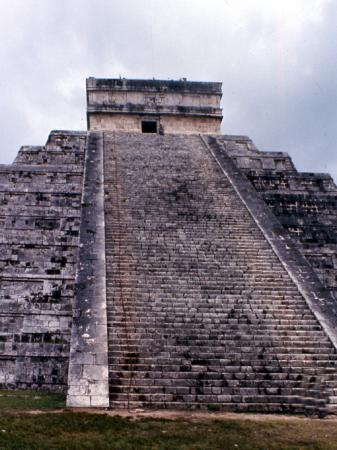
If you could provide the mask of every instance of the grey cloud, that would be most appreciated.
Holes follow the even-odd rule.
[[[329,171],[337,180],[336,125],[337,65],[335,48],[337,24],[337,13],[334,2],[326,0],[321,23],[305,23],[293,40],[285,39],[286,33],[280,24],[256,11],[242,21],[233,22],[225,17],[231,13],[232,1],[148,0],[13,0],[0,2],[0,56],[3,63],[0,78],[2,104],[0,115],[1,163],[11,163],[21,144],[40,144],[44,142],[50,130],[56,128],[85,129],[85,78],[90,75],[112,77],[118,76],[135,77],[178,78],[184,76],[193,79],[223,81],[224,133],[249,135],[261,150],[289,151],[300,171]]]

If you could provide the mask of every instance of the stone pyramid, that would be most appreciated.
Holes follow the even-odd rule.
[[[337,189],[329,174],[298,173],[287,153],[259,151],[248,137],[221,135],[221,83],[203,82],[88,78],[87,83],[87,103],[88,131],[52,131],[44,147],[22,147],[12,165],[0,166],[0,234],[0,387],[5,388],[35,388],[66,392],[68,406],[127,408],[196,408],[239,411],[334,413],[337,401],[337,277]]]

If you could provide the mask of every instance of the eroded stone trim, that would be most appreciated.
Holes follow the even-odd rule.
[[[249,182],[220,147],[214,137],[206,137],[199,135],[206,148],[229,181],[270,245],[305,300],[309,307],[337,351],[337,304],[329,292],[322,284],[313,270],[305,258],[294,245],[286,230],[282,226],[278,220],[268,208],[258,193],[254,190]]]
[[[103,138],[103,134],[99,132],[92,132],[88,134],[85,164],[81,216],[80,243],[76,281],[76,293],[73,308],[73,318],[69,367],[67,405],[73,407],[109,407],[108,365],[107,321],[106,306],[105,239],[104,210]]]

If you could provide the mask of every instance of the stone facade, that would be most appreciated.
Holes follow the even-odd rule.
[[[170,116],[155,116],[154,120],[158,123],[158,130],[160,128],[167,134],[192,134],[197,133],[206,134],[210,133],[219,134],[219,126],[218,121],[208,117],[202,117],[198,118],[194,117],[182,117],[178,115],[172,115]],[[94,131],[105,130],[112,130],[130,132],[141,132],[141,124],[143,120],[148,121],[153,120],[153,116],[148,115],[142,116],[139,115],[125,116],[118,114],[114,114],[113,116],[101,114],[96,114],[90,117],[90,129]]]
[[[102,79],[88,78],[87,83],[87,117],[89,130],[110,130],[134,132],[141,132],[143,121],[154,121],[157,126],[157,131],[164,133],[219,133],[222,116],[222,112],[220,108],[221,92],[221,83],[201,82],[192,82],[185,80],[174,81],[150,80]]]
[[[166,115],[165,129],[142,133],[138,120],[154,118],[149,108],[146,115],[115,112],[110,116],[90,110],[93,103],[125,103],[128,111],[131,102],[139,106],[145,98],[163,96],[162,107],[174,110],[174,103],[183,102],[185,108],[218,107],[219,85],[215,83],[162,82],[133,80],[88,80],[90,131],[86,132],[53,131],[43,147],[23,147],[12,166],[0,166],[0,219],[1,223],[0,284],[0,386],[4,388],[38,388],[68,392],[68,406],[127,408],[215,408],[238,411],[327,413],[337,411],[337,353],[336,210],[337,188],[328,174],[299,174],[287,153],[259,152],[248,137],[217,135],[210,116],[197,117],[180,112]],[[93,126],[100,116],[107,122]]]
[[[46,145],[42,147],[23,147],[12,166],[0,166],[1,187],[0,200],[1,233],[0,272],[0,387],[41,388],[65,391],[67,385],[67,378],[70,341],[70,330],[72,319],[72,306],[77,258],[80,222],[83,166],[86,142],[86,133],[64,132],[52,132]]]

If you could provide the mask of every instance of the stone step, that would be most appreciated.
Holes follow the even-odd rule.
[[[270,341],[270,336],[263,339],[257,339],[251,340],[248,335],[246,339],[234,339],[229,335],[227,340],[210,340],[205,337],[204,340],[200,339],[196,340],[188,340],[186,344],[177,343],[176,338],[172,337],[170,340],[166,339],[164,346],[157,335],[157,338],[140,340],[140,339],[117,340],[111,341],[112,348],[116,351],[136,351],[140,349],[145,352],[147,348],[150,353],[152,348],[161,345],[168,351],[175,349],[182,351],[189,349],[190,347],[199,349],[201,344],[207,342],[202,347],[202,355],[210,350],[214,351],[224,349],[224,353],[232,348],[237,349],[239,340],[241,347],[251,347],[257,352],[262,350],[267,351],[278,351],[283,350],[283,352],[306,349],[310,349],[310,351],[325,351],[335,354],[335,352],[327,338],[326,341],[312,342],[308,343],[304,340],[281,339]]]
[[[220,403],[224,405],[228,403],[265,404],[273,403],[283,405],[301,404],[302,401],[306,405],[325,407],[326,403],[325,401],[309,396],[287,395],[283,396],[270,394],[271,395],[248,395],[244,396],[238,395],[232,395],[196,394],[188,394],[184,395],[179,395],[181,402],[190,403]],[[118,402],[139,401],[146,403],[168,402],[174,402],[175,394],[155,393],[152,394],[122,393],[118,395]]]
[[[121,409],[135,410],[141,408],[149,408],[153,410],[159,409],[178,410],[196,410],[213,411],[215,406],[217,411],[221,411],[243,413],[278,413],[282,414],[286,413],[299,414],[304,414],[308,416],[312,416],[319,415],[320,417],[324,417],[330,412],[330,406],[328,405],[318,405],[318,407],[314,405],[300,403],[300,399],[294,399],[292,403],[273,403],[270,401],[267,403],[249,403],[241,402],[223,403],[223,402],[214,404],[213,402],[209,403],[194,402],[176,401],[165,402],[161,401],[155,401],[147,402],[129,399],[129,401],[119,401],[114,398],[111,403],[111,408],[116,410]],[[332,413],[335,409],[331,409]]]
[[[190,320],[194,319],[193,322],[188,328],[188,323],[183,317],[181,321],[175,318],[175,322],[169,322],[172,318],[163,316],[146,320],[147,317],[135,319],[131,322],[129,317],[123,321],[122,317],[119,321],[115,321],[108,324],[111,326],[125,328],[130,332],[135,331],[144,327],[150,332],[155,330],[150,327],[160,324],[162,328],[166,331],[179,328],[184,326],[185,331],[191,332],[195,330],[195,324],[201,325],[204,330],[208,328],[215,329],[221,325],[226,325],[227,333],[230,330],[236,330],[239,325],[242,332],[245,328],[244,325],[247,325],[247,329],[254,333],[257,328],[267,330],[268,328],[277,329],[277,327],[288,326],[316,329],[321,329],[315,320],[281,319],[277,319],[261,318],[260,321],[255,324],[246,319],[240,324],[236,318],[231,321],[219,320],[213,324],[207,320],[208,318],[206,317],[190,315]]]
[[[300,373],[306,369],[313,369],[313,374],[333,373],[336,369],[336,365],[335,360],[328,358],[317,360],[305,358],[295,359],[293,362],[291,358],[272,358],[265,361],[258,359],[249,359],[241,361],[237,361],[231,365],[213,365],[209,367],[214,373],[216,372],[225,376],[226,373],[235,373],[240,372],[242,366],[250,367],[252,372],[264,371],[265,373],[280,372],[280,368],[286,371],[291,369],[292,372]],[[155,360],[151,360],[143,363],[130,360],[126,355],[123,361],[114,363],[109,362],[109,371],[116,371],[125,370],[134,371],[149,372],[152,370],[159,371],[163,373],[184,371],[189,372],[206,373],[209,377],[208,368],[205,364],[200,364],[191,365],[184,360],[173,362],[169,359],[163,360],[159,359]]]
[[[189,336],[194,336],[193,339],[196,339],[199,335],[214,336],[217,330],[217,327],[207,330],[205,326],[201,329],[197,331],[193,328],[188,329],[186,323],[181,326],[168,328],[168,324],[165,324],[165,329],[162,324],[160,331],[153,326],[146,327],[146,324],[142,325],[139,323],[135,326],[123,327],[123,323],[113,324],[109,323],[109,328],[111,328],[116,332],[121,333],[126,332],[129,337],[140,332],[141,333],[148,331],[147,335],[150,337],[160,334],[169,337],[176,336],[179,340]],[[239,336],[246,335],[257,336],[266,336],[270,333],[272,339],[272,333],[277,336],[281,335],[281,329],[273,324],[257,323],[256,324],[250,323],[245,323],[233,325],[229,328],[228,326],[225,332],[240,332]],[[315,337],[315,332],[321,332],[321,327],[318,325],[308,325],[304,323],[298,324],[291,324],[287,324],[288,333],[291,337],[293,333],[305,333],[306,336],[313,338]],[[223,330],[219,330],[219,336],[223,335]],[[280,329],[280,334],[277,333]]]
[[[176,322],[181,321],[186,321],[188,309],[165,310],[164,307],[160,308],[138,308],[133,309],[130,307],[121,311],[115,311],[108,314],[108,320],[113,324],[121,323],[127,314],[137,315],[138,322],[147,321],[154,322],[163,319],[167,319],[172,315],[175,319]],[[249,310],[243,311],[236,311],[228,310],[224,312],[214,310],[211,308],[194,308],[196,311],[190,311],[190,317],[200,320],[211,318],[217,319],[219,323],[236,323],[240,320],[246,320],[251,319],[248,314]],[[299,323],[308,321],[309,324],[315,324],[317,323],[311,314],[303,314],[301,315],[292,313],[284,314],[270,312],[258,310],[252,314],[252,320],[256,319],[264,322],[285,323],[285,321]],[[156,314],[155,319],[150,320],[148,318],[148,313]]]
[[[320,388],[321,384],[318,386],[312,383],[288,382],[279,382],[275,383],[259,381],[257,382],[251,381],[242,381],[239,387],[233,383],[228,383],[228,386],[224,386],[226,380],[221,380],[223,384],[219,386],[208,383],[204,385],[195,380],[180,380],[186,382],[180,384],[178,380],[171,384],[166,383],[168,380],[149,380],[155,382],[151,384],[145,384],[143,380],[128,378],[122,383],[118,380],[112,379],[110,383],[110,394],[129,393],[129,392],[142,393],[192,394],[201,393],[208,395],[243,395],[299,395],[320,398],[323,394],[330,397],[330,403],[335,403],[336,399],[335,390],[326,388],[323,392]]]
[[[190,395],[195,396],[197,395],[214,396],[214,402],[217,401],[215,397],[224,396],[237,397],[238,395],[244,398],[255,396],[263,396],[276,395],[279,397],[296,396],[307,397],[318,400],[322,397],[322,391],[319,389],[315,389],[308,387],[301,387],[301,388],[292,386],[286,387],[270,387],[266,386],[250,387],[240,386],[239,395],[237,388],[226,388],[184,387],[163,385],[153,386],[149,385],[145,386],[139,386],[132,381],[132,385],[118,385],[110,384],[110,395],[117,394],[119,399],[121,400],[130,394],[141,395],[177,395],[181,396]],[[335,403],[334,396],[329,396],[330,400],[330,403]],[[325,391],[324,395],[328,395]]]
[[[288,367],[289,371],[282,371],[278,370],[266,372],[259,370],[254,372],[252,366],[245,366],[241,365],[239,373],[231,372],[207,372],[207,380],[203,374],[202,382],[204,386],[208,386],[219,387],[228,386],[228,382],[237,383],[232,385],[238,387],[239,380],[244,380],[241,382],[252,382],[275,383],[276,385],[280,382],[287,381],[307,384],[312,382],[316,382],[321,380],[322,373],[321,369],[317,369],[298,367]],[[129,381],[131,373],[134,379],[140,378],[148,380],[152,382],[165,379],[168,384],[175,383],[180,386],[193,385],[197,380],[201,380],[199,372],[185,371],[169,371],[165,372],[165,378],[162,372],[157,370],[130,372],[131,371],[125,369],[115,370],[110,363],[109,369],[110,379],[116,382],[116,380],[125,380]],[[332,368],[329,373],[324,373],[324,379],[326,382],[326,389],[333,390],[337,379],[337,372]]]
[[[208,340],[212,341],[212,346],[215,343],[229,340],[231,341],[240,340],[244,343],[247,338],[250,342],[255,341],[263,341],[267,339],[270,346],[279,340],[284,341],[300,340],[305,342],[312,337],[312,333],[319,339],[315,344],[330,342],[323,331],[314,330],[314,331],[293,330],[287,331],[277,330],[268,330],[267,335],[263,330],[258,330],[252,335],[246,331],[246,333],[242,332],[238,337],[214,330],[204,335],[203,330],[198,330],[193,333],[184,336],[184,342],[188,340],[189,341]],[[117,329],[111,326],[110,334],[112,342],[119,342],[120,340],[138,343],[141,339],[146,339],[150,342],[157,339],[159,333],[159,336],[165,336],[166,342],[170,339],[179,342],[180,337],[178,333],[173,336],[167,336],[164,332],[160,333],[157,331],[152,333],[145,330],[138,330],[135,332],[129,332],[124,329]]]

